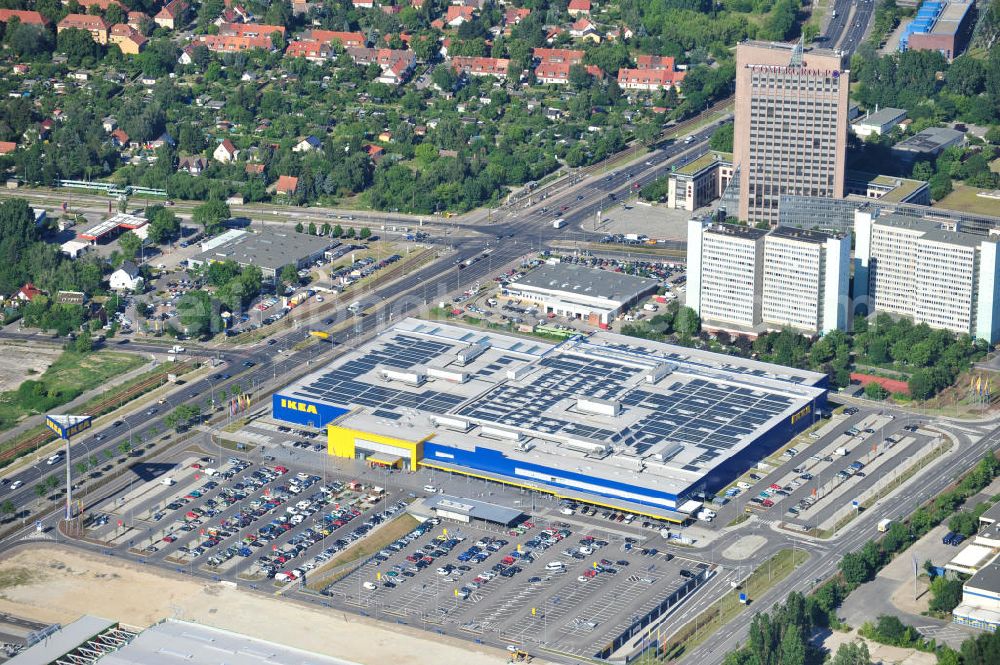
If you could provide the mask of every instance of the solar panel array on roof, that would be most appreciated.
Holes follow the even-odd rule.
[[[706,464],[739,443],[742,438],[751,435],[763,424],[789,407],[792,403],[790,399],[781,395],[700,379],[694,379],[686,383],[675,382],[661,395],[636,388],[623,398],[623,404],[649,409],[650,413],[632,426],[624,429],[612,438],[613,442],[632,447],[641,455],[658,442],[665,440],[693,445],[703,450],[695,461],[700,464]]]
[[[451,410],[463,401],[461,397],[429,389],[418,393],[400,390],[359,381],[358,377],[370,372],[380,365],[406,369],[423,364],[451,350],[453,346],[406,335],[397,335],[378,348],[373,348],[359,358],[347,361],[338,368],[321,376],[311,384],[297,388],[291,394],[308,399],[318,399],[334,404],[355,404],[389,411],[390,409],[411,408],[442,414]]]
[[[608,440],[615,431],[568,421],[542,414],[564,398],[581,396],[612,399],[623,392],[625,383],[638,374],[639,370],[602,360],[563,355],[545,358],[538,362],[546,371],[527,386],[508,384],[499,385],[459,411],[460,415],[550,434],[561,434]]]

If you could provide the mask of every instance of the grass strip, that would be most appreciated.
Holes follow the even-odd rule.
[[[649,664],[667,660],[676,660],[699,645],[715,633],[748,607],[739,601],[740,594],[744,592],[751,601],[761,596],[774,585],[782,581],[809,558],[809,553],[801,549],[784,549],[779,551],[770,559],[761,564],[738,588],[729,592],[666,640],[661,654],[657,655],[652,652],[638,662]]]

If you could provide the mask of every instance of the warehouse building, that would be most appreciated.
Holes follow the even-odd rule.
[[[572,264],[554,263],[541,266],[508,285],[501,293],[503,298],[520,300],[522,304],[533,304],[546,314],[553,314],[586,321],[592,325],[604,328],[619,314],[624,312],[641,299],[654,293],[660,284],[654,279],[637,277],[611,271]]]
[[[948,147],[963,145],[965,138],[965,133],[954,129],[935,127],[930,127],[894,145],[891,149],[892,155],[899,160],[906,166],[912,166],[916,161],[936,159]]]
[[[974,0],[928,0],[921,5],[915,18],[905,25],[899,40],[899,51],[922,50],[939,51],[950,62],[966,48],[975,24]]]
[[[205,625],[173,619],[164,620],[145,629],[131,627],[90,615],[86,615],[64,627],[55,624],[52,631],[47,631],[30,647],[7,662],[13,665],[63,664],[88,665],[99,663],[103,665],[169,665],[180,662],[197,663],[239,663],[243,665],[264,665],[278,663],[285,665],[358,665],[353,661],[327,656]]]
[[[697,491],[716,491],[811,423],[826,399],[826,375],[599,331],[589,336],[579,335],[558,344],[408,318],[389,328],[367,345],[348,352],[328,366],[292,384],[273,395],[273,418],[297,424],[328,428],[328,453],[406,470],[422,467],[472,476],[663,519],[684,520],[678,509]]]
[[[995,557],[990,563],[982,568],[963,584],[963,594],[962,601],[953,611],[953,622],[995,632],[1000,625],[1000,557]]]
[[[292,265],[298,270],[320,258],[328,251],[340,244],[336,240],[326,237],[288,231],[254,231],[230,230],[221,236],[218,242],[203,243],[201,252],[188,259],[189,266],[196,267],[215,262],[234,261],[242,268],[253,265],[261,269],[264,279],[272,281],[285,265]]]

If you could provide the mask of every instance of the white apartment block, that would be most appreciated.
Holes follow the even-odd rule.
[[[825,333],[837,329],[846,330],[848,322],[849,300],[850,237],[786,227],[777,227],[766,236],[764,247],[764,267],[762,285],[762,321],[769,329],[791,328],[808,334]]]
[[[954,227],[923,219],[914,219],[890,214],[880,217],[875,213],[859,210],[855,215],[855,300],[867,305],[867,312],[883,312],[910,317],[916,323],[925,323],[931,327],[963,333],[995,343],[1000,336],[1000,305],[998,301],[1000,281],[996,236],[984,237],[961,232]]]
[[[697,311],[706,326],[751,333],[789,328],[808,334],[817,334],[848,327],[849,308],[850,237],[783,227],[769,231],[742,226],[706,224],[699,220],[691,220],[688,229],[688,255],[687,306]]]

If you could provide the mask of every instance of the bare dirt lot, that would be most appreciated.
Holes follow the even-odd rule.
[[[0,346],[0,392],[15,390],[27,378],[40,376],[61,355],[62,351],[59,347],[51,347],[39,344],[31,346],[30,351],[26,345],[8,342],[2,342]]]
[[[383,624],[335,610],[317,609],[283,599],[272,598],[172,575],[113,558],[34,541],[0,559],[0,611],[39,621],[66,624],[87,613],[133,625],[144,627],[166,617],[176,617],[366,664],[426,665],[461,662],[466,665],[488,665],[507,662],[507,653],[398,625]]]

